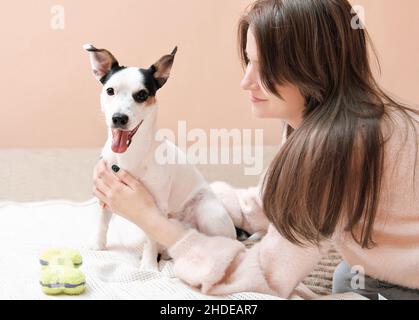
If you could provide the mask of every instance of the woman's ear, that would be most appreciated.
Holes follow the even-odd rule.
[[[166,82],[170,75],[170,73],[174,60],[175,55],[177,51],[177,47],[175,47],[171,54],[166,55],[162,57],[155,63],[150,67],[155,70],[153,74],[155,80],[156,80],[158,87],[158,89],[162,87]]]
[[[114,66],[119,66],[118,62],[112,54],[108,50],[104,49],[98,49],[90,44],[86,44],[82,47],[89,52],[90,60],[92,69],[95,77],[99,82]]]

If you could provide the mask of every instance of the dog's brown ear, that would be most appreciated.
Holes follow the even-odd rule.
[[[152,65],[152,67],[155,71],[153,75],[158,85],[158,88],[161,88],[166,82],[170,75],[170,73],[174,60],[177,51],[177,47],[175,47],[171,54],[166,55],[160,58],[157,62]]]
[[[108,50],[104,49],[98,49],[90,44],[86,44],[82,47],[89,52],[90,59],[91,65],[95,78],[100,81],[112,68],[112,67],[119,66],[118,62],[112,54]]]

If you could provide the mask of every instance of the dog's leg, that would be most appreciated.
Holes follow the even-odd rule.
[[[157,257],[158,259],[158,244],[154,241],[147,237],[147,239],[144,245],[141,262],[140,266],[140,270],[143,271],[159,271]]]
[[[103,250],[106,248],[107,240],[107,234],[109,226],[110,221],[112,217],[112,212],[108,209],[110,208],[101,208],[98,204],[97,206],[98,214],[98,218],[97,229],[92,240],[91,241],[91,248],[95,250]]]
[[[227,237],[232,239],[236,239],[236,232],[234,224],[229,214],[223,204],[210,193],[207,193],[199,202],[195,208],[195,213],[197,221],[198,230],[208,235],[213,236],[217,235]]]

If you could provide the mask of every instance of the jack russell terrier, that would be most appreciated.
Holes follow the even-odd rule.
[[[96,79],[100,81],[103,86],[100,97],[101,110],[105,115],[108,132],[108,138],[101,154],[110,169],[114,164],[125,170],[142,182],[153,195],[157,205],[164,215],[182,222],[186,226],[195,228],[208,235],[216,235],[236,239],[236,230],[229,214],[220,200],[216,198],[209,185],[195,167],[190,164],[174,164],[160,165],[155,158],[155,151],[162,143],[166,144],[167,153],[171,153],[172,159],[177,159],[185,154],[173,144],[167,140],[163,142],[155,140],[158,106],[156,100],[156,93],[166,82],[169,77],[177,49],[177,46],[171,54],[165,55],[147,69],[120,66],[118,62],[110,52],[104,49],[98,49],[89,43],[82,47],[89,53],[91,66]],[[141,263],[141,269],[158,271],[158,254],[163,250],[155,242],[148,238],[144,246]],[[102,207],[98,206],[100,220],[94,246],[98,249],[105,249],[108,227],[113,213],[106,206]]]

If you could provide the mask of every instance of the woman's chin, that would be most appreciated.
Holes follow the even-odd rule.
[[[270,116],[270,114],[269,109],[270,111],[269,104],[266,102],[262,102],[264,103],[252,103],[252,112],[255,117],[262,118],[269,118]]]

